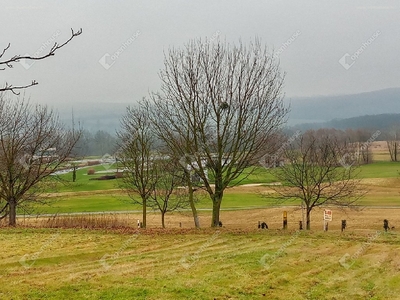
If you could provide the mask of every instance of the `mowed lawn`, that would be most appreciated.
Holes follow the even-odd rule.
[[[77,182],[71,183],[72,174],[61,175],[62,181],[51,198],[46,200],[47,205],[37,205],[32,214],[41,214],[46,213],[50,214],[61,213],[88,212],[121,211],[133,211],[140,210],[141,206],[133,202],[124,192],[119,189],[118,180],[89,180],[108,173],[114,174],[102,166],[96,166],[97,174],[93,175],[86,175],[88,168],[78,169]],[[240,185],[236,187],[231,187],[226,190],[222,204],[222,209],[236,209],[245,208],[268,207],[279,205],[298,205],[298,201],[290,200],[283,203],[278,201],[270,194],[273,189],[268,185],[276,181],[266,168],[258,168],[255,172],[246,178],[240,177],[235,183]],[[368,193],[359,201],[359,205],[386,206],[400,206],[400,190],[396,190],[400,183],[400,163],[388,162],[378,162],[361,167],[359,176],[362,180],[363,187]],[[212,209],[212,202],[205,193],[197,192],[198,199],[197,208],[202,209]],[[254,186],[258,183],[262,186]]]
[[[396,299],[400,297],[400,241],[397,232],[384,232],[373,230],[339,232],[305,232],[273,230],[234,231],[225,229],[179,230],[152,230],[123,232],[94,230],[46,229],[2,228],[0,232],[0,241],[2,248],[0,255],[0,299],[203,299]]]

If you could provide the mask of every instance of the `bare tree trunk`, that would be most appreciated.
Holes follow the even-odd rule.
[[[195,206],[194,199],[194,194],[193,187],[192,183],[190,179],[190,174],[188,174],[186,173],[188,185],[189,197],[189,202],[194,220],[195,228],[200,228],[200,225],[197,211]]]
[[[142,210],[143,208],[142,219],[143,219],[142,222],[142,228],[146,228],[146,224],[147,210],[147,199],[143,199],[143,206]]]
[[[161,211],[162,226],[162,228],[165,228],[165,212]]]
[[[195,228],[200,228],[200,224],[198,215],[197,210],[194,203],[193,196],[193,190],[189,192],[189,201],[192,212],[193,217],[195,226]]]
[[[8,202],[9,204],[9,225],[12,226],[16,226],[16,207],[17,207],[16,203],[14,199],[12,199]]]
[[[212,218],[211,227],[219,227],[220,217],[220,208],[223,196],[223,193],[215,193],[212,199],[213,201],[213,205]]]
[[[309,230],[310,230],[311,226],[310,227],[311,223],[311,209],[309,208],[307,208],[306,219],[306,229]]]
[[[72,179],[74,183],[76,180],[76,172],[77,166],[75,165],[73,165],[73,170]]]

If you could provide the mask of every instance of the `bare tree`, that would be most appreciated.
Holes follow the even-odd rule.
[[[150,195],[151,201],[151,206],[159,210],[161,214],[162,227],[165,228],[165,213],[188,207],[187,193],[184,187],[185,179],[180,165],[167,156],[159,156],[158,160],[154,162],[153,166],[155,175],[155,182],[154,189]]]
[[[395,126],[395,125],[387,132],[386,137],[387,135],[387,145],[391,161],[396,162],[398,161],[399,140],[398,136],[399,136],[398,130],[398,126]]]
[[[361,164],[368,164],[373,162],[372,142],[376,138],[375,136],[377,131],[374,133],[369,130],[365,129],[358,129],[355,133],[356,140],[355,145],[356,151],[358,155],[358,163]],[[371,137],[374,137],[372,141]],[[380,130],[379,133],[380,135]]]
[[[394,139],[395,140],[389,140],[387,141],[387,145],[391,161],[395,162],[398,161],[398,147],[399,149],[398,141]]]
[[[194,193],[198,188],[198,181],[194,180],[194,176],[197,176],[194,174],[184,166],[184,171],[183,169],[185,181],[188,189],[188,202],[190,206],[192,213],[193,218],[194,220],[194,224],[196,228],[200,228],[200,223],[198,213],[195,204],[195,197]]]
[[[177,160],[165,153],[159,151],[161,146],[155,135],[153,124],[149,117],[150,109],[147,102],[143,101],[136,106],[127,108],[127,113],[122,119],[122,130],[117,134],[121,140],[120,150],[117,156],[125,170],[125,174],[121,180],[121,186],[135,203],[142,205],[143,209],[143,227],[146,227],[146,221],[147,207],[160,210],[163,229],[165,226],[165,213],[173,211],[188,206],[186,189],[182,189],[187,181],[181,166]]]
[[[120,182],[122,187],[128,194],[131,199],[136,203],[142,205],[143,212],[142,217],[143,227],[146,227],[147,208],[149,205],[149,199],[155,187],[157,175],[156,170],[153,166],[158,158],[155,151],[156,139],[148,113],[147,108],[140,105],[133,107],[128,107],[127,112],[121,120],[121,125],[122,129],[117,133],[121,141],[118,158],[126,172]]]
[[[5,58],[7,51],[10,50],[11,45],[10,43],[1,51],[0,56],[0,71],[4,71],[7,68],[12,68],[15,63],[21,60],[42,60],[55,55],[56,51],[68,44],[74,37],[79,36],[82,32],[82,28],[76,32],[71,28],[71,35],[64,43],[60,44],[55,42],[51,49],[46,53],[42,55],[37,56],[23,55],[14,55],[8,58]],[[32,79],[32,82],[28,84],[15,86],[11,84],[5,83],[4,87],[0,88],[0,92],[9,91],[17,95],[19,94],[18,90],[24,89],[38,84],[38,82]]]
[[[42,105],[33,105],[24,100],[7,98],[3,96],[0,100],[0,198],[4,204],[0,211],[4,216],[9,216],[9,225],[16,226],[17,207],[26,202],[37,201],[42,193],[48,188],[46,181],[69,157],[81,134],[81,130],[68,129],[59,121],[58,116],[55,112]]]
[[[298,199],[305,206],[306,214],[306,221],[307,229],[310,229],[311,220],[310,216],[313,208],[324,205],[334,205],[344,207],[350,207],[364,194],[360,187],[359,182],[356,178],[358,171],[358,165],[354,161],[346,162],[348,157],[352,158],[352,155],[345,144],[339,141],[337,137],[331,134],[327,134],[323,135],[314,131],[308,131],[303,135],[284,149],[284,154],[286,163],[279,168],[271,170],[278,180],[282,181],[282,186],[273,186],[280,200],[293,199]]]
[[[211,226],[219,226],[220,209],[225,189],[236,179],[247,171],[252,172],[249,168],[264,155],[263,150],[269,139],[280,127],[284,123],[287,110],[283,105],[282,96],[283,77],[280,72],[278,64],[270,54],[256,41],[247,47],[240,43],[237,47],[218,41],[211,43],[199,40],[190,42],[182,49],[171,49],[165,54],[164,68],[159,75],[162,81],[161,92],[152,94],[151,103],[156,108],[153,118],[159,136],[176,157],[180,157],[183,165],[189,164],[201,180],[213,203],[213,209]]]

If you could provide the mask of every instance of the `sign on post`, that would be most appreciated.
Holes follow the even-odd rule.
[[[324,220],[327,221],[332,221],[332,211],[330,210],[324,210]]]
[[[287,229],[287,211],[284,211],[283,214],[283,229]]]
[[[324,231],[328,231],[328,221],[332,221],[332,212],[331,210],[325,209],[324,212],[324,218],[323,216],[324,224]]]

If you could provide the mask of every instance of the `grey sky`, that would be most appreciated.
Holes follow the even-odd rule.
[[[69,36],[71,27],[77,30],[82,27],[84,33],[57,53],[55,57],[34,64],[27,69],[18,63],[12,70],[1,71],[0,83],[25,84],[34,79],[40,83],[26,92],[32,100],[50,104],[62,102],[133,102],[147,95],[149,90],[155,90],[159,87],[158,72],[163,65],[163,51],[173,46],[180,47],[190,39],[201,37],[213,38],[217,35],[235,43],[241,38],[245,43],[256,36],[279,55],[282,70],[287,73],[285,87],[286,97],[355,93],[400,86],[400,1],[320,1],[236,1],[70,1],[26,1],[2,0],[0,14],[0,46],[2,50],[10,41],[11,47],[8,54],[32,54],[56,40],[62,42]],[[114,55],[120,49],[124,50]]]

